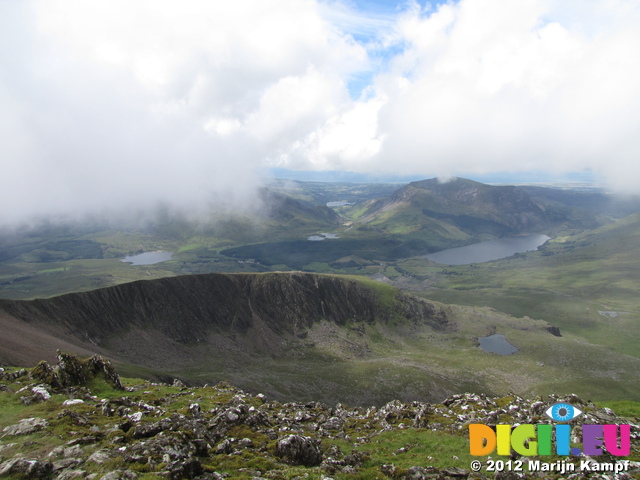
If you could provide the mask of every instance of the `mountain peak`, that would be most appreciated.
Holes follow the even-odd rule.
[[[434,178],[413,182],[399,189],[393,195],[371,205],[363,217],[364,221],[375,224],[391,224],[397,229],[400,221],[413,224],[413,230],[427,230],[460,239],[465,237],[486,234],[501,236],[523,233],[533,233],[548,226],[549,220],[543,209],[533,201],[525,190],[514,186],[493,186],[467,179],[456,177],[448,181],[444,181]]]

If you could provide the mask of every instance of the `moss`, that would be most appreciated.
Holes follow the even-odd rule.
[[[62,386],[55,371],[47,361],[41,361],[32,369],[30,373],[31,377],[38,381],[42,383],[48,384],[54,388],[62,388]]]
[[[268,436],[264,434],[255,431],[251,429],[248,425],[244,424],[240,424],[233,427],[228,430],[227,435],[229,437],[238,438],[236,439],[249,438],[253,442],[256,447],[263,445],[267,445],[270,441]]]
[[[501,398],[495,399],[495,401],[496,405],[500,408],[504,408],[506,406],[510,404],[514,401],[515,397],[511,396],[507,396]]]
[[[124,438],[125,436],[125,432],[120,429],[116,429],[111,431],[106,435],[106,439],[111,441],[112,440],[116,438]]]
[[[158,466],[154,466],[148,463],[134,462],[127,464],[127,468],[137,473],[144,473],[155,472],[159,471]]]
[[[269,454],[270,455],[275,457],[276,454],[277,440],[269,440],[266,445],[266,449]]]

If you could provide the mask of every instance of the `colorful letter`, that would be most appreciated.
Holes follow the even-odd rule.
[[[594,456],[603,454],[601,447],[603,443],[603,426],[596,424],[582,425],[583,437],[583,452],[585,455]]]
[[[607,452],[616,456],[628,456],[630,453],[630,425],[604,425],[604,440]],[[617,431],[617,427],[620,427],[620,447],[618,447],[617,438],[618,438]]]
[[[509,456],[511,453],[511,425],[505,424],[500,424],[496,426],[497,444],[497,454],[500,455]]]
[[[538,450],[537,446],[539,442],[535,441],[535,426],[531,424],[523,424],[514,429],[511,435],[511,446],[516,452],[524,456],[530,456],[537,455]],[[524,445],[528,440],[528,446]]]
[[[496,446],[496,434],[492,428],[483,424],[469,424],[470,444],[470,454],[476,456],[482,456],[491,454],[494,450]]]
[[[564,456],[568,456],[570,453],[570,437],[571,429],[570,425],[564,424],[557,424],[556,427],[556,451],[557,455]]]
[[[552,425],[548,424],[537,424],[538,448],[538,455],[551,455],[552,433]]]

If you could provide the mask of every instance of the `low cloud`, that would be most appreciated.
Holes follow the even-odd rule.
[[[0,3],[0,224],[32,216],[114,209],[127,205],[146,206],[165,200],[192,210],[221,200],[251,210],[264,170],[273,166],[306,170],[339,170],[447,176],[502,171],[592,171],[620,189],[637,189],[640,116],[640,61],[634,49],[640,42],[640,5],[631,1],[528,1],[464,0],[424,9],[414,2],[392,12],[368,12],[343,3],[274,0],[230,2],[207,2],[35,0]]]

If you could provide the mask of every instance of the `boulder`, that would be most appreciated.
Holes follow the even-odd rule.
[[[127,470],[121,471],[122,470],[117,470],[108,473],[102,476],[99,480],[134,480],[137,478],[137,474],[131,470]]]
[[[95,355],[85,360],[83,360],[76,356],[62,352],[58,349],[57,354],[57,365],[53,367],[45,361],[40,362],[37,366],[32,369],[30,373],[33,378],[48,385],[55,390],[59,390],[65,388],[85,385],[88,380],[99,374],[103,376],[107,382],[111,383],[113,387],[120,390],[124,389],[119,376],[109,361],[99,356]]]
[[[24,435],[33,433],[43,429],[48,426],[48,422],[43,419],[35,417],[20,420],[18,424],[12,425],[4,428],[3,432],[8,436]]]
[[[204,470],[199,460],[194,458],[190,458],[183,461],[177,461],[170,464],[167,468],[171,480],[193,479],[203,474]]]
[[[44,462],[33,459],[20,458],[18,457],[6,461],[0,465],[0,478],[2,477],[11,475],[18,478],[37,479],[46,479],[50,477],[52,472],[52,466],[51,462]]]
[[[319,465],[322,461],[322,454],[320,448],[319,441],[309,437],[291,434],[278,440],[276,447],[276,456],[288,463],[292,465],[302,465],[310,467]]]

